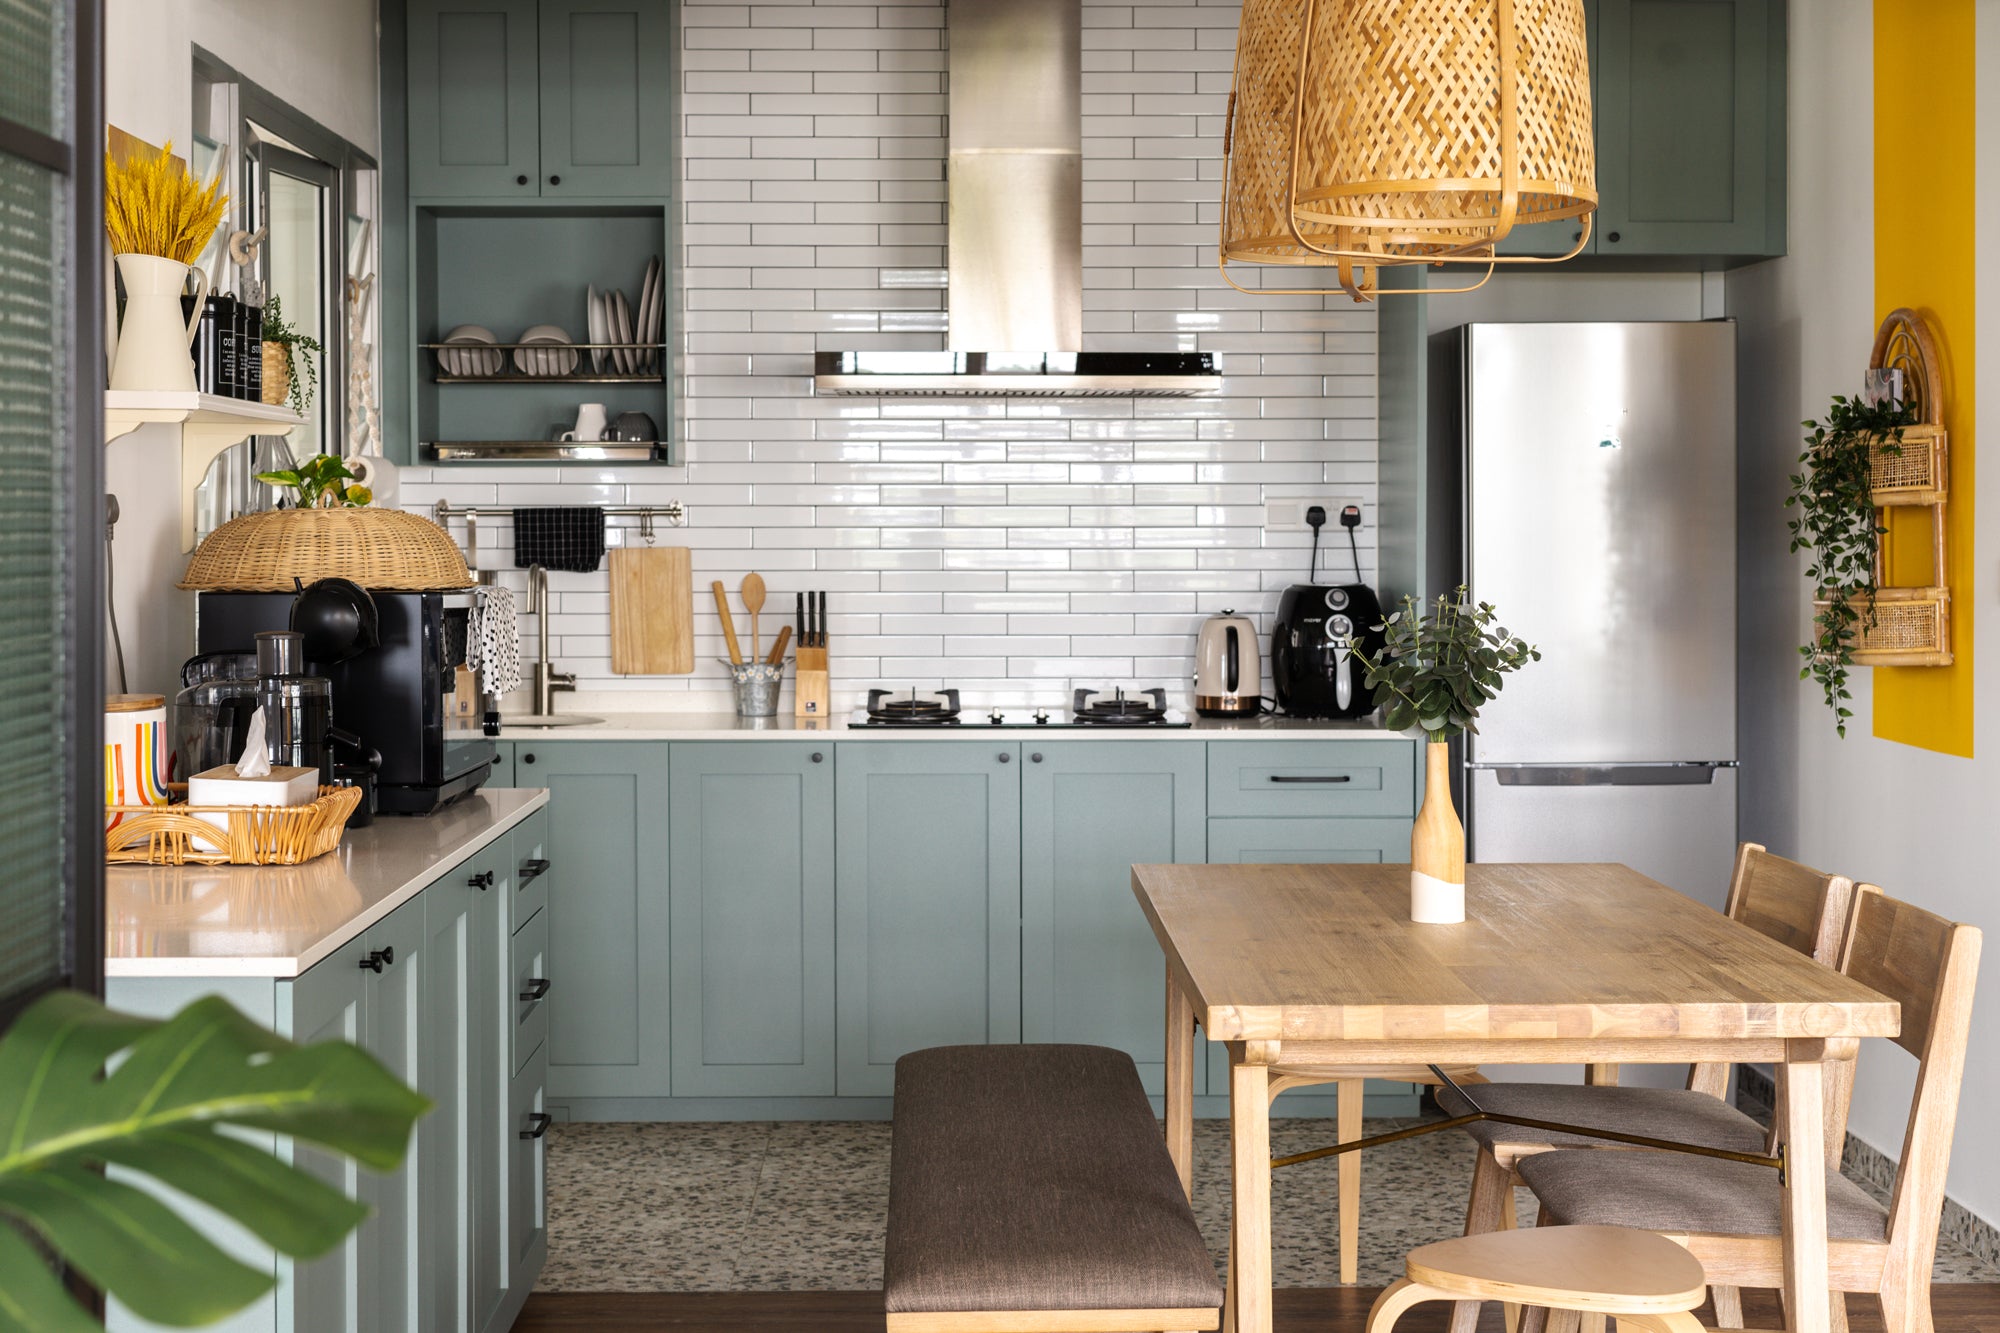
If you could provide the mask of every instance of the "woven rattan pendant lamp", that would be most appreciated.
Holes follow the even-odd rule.
[[[1477,265],[1554,263],[1574,256],[1587,241],[1596,195],[1586,38],[1581,0],[1244,0],[1227,125],[1219,265],[1230,284],[1251,292],[1343,291],[1361,301],[1376,294],[1375,270],[1396,265]],[[1494,249],[1516,226],[1583,218],[1582,236],[1561,256],[1498,256]],[[1231,261],[1334,268],[1335,288],[1244,288],[1228,275]]]

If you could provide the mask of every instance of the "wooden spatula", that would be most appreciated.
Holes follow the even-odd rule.
[[[760,574],[752,572],[745,575],[740,589],[744,604],[751,618],[751,639],[749,661],[756,662],[759,656],[759,616],[766,597],[765,583]]]

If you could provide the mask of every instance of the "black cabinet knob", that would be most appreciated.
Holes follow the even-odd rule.
[[[518,1132],[522,1140],[539,1139],[545,1136],[553,1121],[553,1116],[543,1112],[534,1112],[527,1116],[531,1127]]]
[[[492,887],[496,880],[495,872],[489,870],[472,876],[468,879],[468,885],[484,891]]]
[[[523,764],[533,765],[537,760],[537,756],[533,753],[527,753],[521,756]]]
[[[386,947],[379,952],[383,963],[393,965],[395,959],[393,947]]]
[[[998,755],[998,761],[1003,764],[1011,763],[1011,755],[1007,753],[1003,752]]]
[[[813,752],[810,757],[812,762],[816,764],[823,762],[824,756],[822,752]]]
[[[372,951],[367,956],[361,957],[358,961],[360,969],[373,971],[378,974],[383,971],[385,961],[382,951]]]
[[[1043,762],[1043,755],[1039,751],[1031,754],[1031,762],[1039,764]]]
[[[532,978],[527,983],[525,988],[519,993],[520,1000],[524,1002],[535,1002],[544,998],[549,992],[551,988],[551,982],[544,978]]]
[[[560,185],[561,179],[560,175],[551,174],[548,179],[551,185]]]
[[[1607,234],[1607,239],[1613,243],[1618,243],[1621,239],[1621,233],[1616,231],[1612,231]]]
[[[530,179],[527,175],[523,174],[516,177],[517,185],[524,186],[528,184]]]

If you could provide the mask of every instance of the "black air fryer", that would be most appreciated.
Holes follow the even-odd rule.
[[[1289,716],[1311,719],[1347,719],[1365,716],[1375,710],[1373,691],[1365,684],[1365,670],[1347,649],[1350,639],[1372,658],[1380,652],[1384,636],[1374,628],[1384,620],[1375,591],[1359,581],[1360,565],[1354,531],[1362,520],[1358,506],[1346,506],[1339,519],[1349,533],[1357,580],[1351,584],[1294,584],[1283,593],[1274,624],[1271,657],[1272,690],[1278,708]],[[1316,573],[1319,533],[1327,518],[1323,507],[1312,506],[1305,517],[1314,534],[1311,573]]]

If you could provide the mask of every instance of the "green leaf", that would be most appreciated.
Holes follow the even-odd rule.
[[[275,1285],[275,1276],[242,1264],[216,1247],[160,1200],[132,1186],[93,1173],[80,1166],[64,1166],[0,1178],[0,1209],[24,1218],[88,1278],[146,1319],[182,1327],[213,1322],[257,1299]]]
[[[302,484],[302,478],[298,472],[289,470],[256,473],[256,480],[271,485],[278,485],[296,488]]]
[[[193,1198],[226,1213],[275,1250],[295,1258],[314,1258],[332,1249],[368,1216],[368,1208],[318,1178],[275,1158],[268,1151],[220,1133],[206,1124],[161,1131],[149,1138],[108,1144],[102,1149],[105,1160],[151,1176]]]
[[[10,1227],[0,1223],[0,1328],[37,1333],[101,1333],[101,1325],[71,1298],[48,1263],[25,1238]]]

